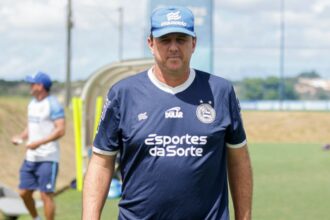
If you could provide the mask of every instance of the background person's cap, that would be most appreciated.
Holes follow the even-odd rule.
[[[46,88],[44,89],[48,89],[52,86],[52,82],[48,74],[41,72],[39,72],[34,75],[32,75],[26,76],[25,81],[29,83],[43,84],[42,85]]]
[[[185,7],[177,6],[170,6],[158,8],[153,11],[151,15],[151,32],[152,36],[157,38],[170,33],[183,33],[195,37],[196,35],[194,31],[194,16],[191,10]]]

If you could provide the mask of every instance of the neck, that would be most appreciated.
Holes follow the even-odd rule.
[[[176,71],[174,72],[165,71],[161,70],[157,65],[153,67],[153,72],[157,79],[161,82],[167,84],[167,85],[172,87],[176,87],[184,83],[188,78],[190,73],[190,69],[188,68],[187,70],[179,72]]]
[[[46,92],[42,92],[35,96],[35,98],[39,101],[43,100],[43,99],[49,95],[49,93],[45,91]]]

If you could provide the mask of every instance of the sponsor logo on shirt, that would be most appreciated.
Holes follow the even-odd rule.
[[[36,116],[29,116],[28,119],[29,122],[32,123],[40,123],[41,122],[41,118]]]
[[[97,127],[96,133],[98,133],[101,122],[104,120],[108,109],[111,103],[111,100],[109,100],[108,97],[104,105],[103,106],[102,112],[101,114],[101,118]]]
[[[183,112],[181,111],[181,107],[174,107],[165,111],[165,118],[183,118]]]
[[[207,144],[207,136],[195,136],[187,134],[182,136],[162,136],[155,134],[149,134],[145,141],[144,141],[147,146],[154,146],[149,149],[149,155],[156,157],[190,157],[188,156],[195,157],[199,157],[203,156],[203,150],[202,146]]]
[[[139,121],[146,120],[148,117],[147,112],[142,113],[138,114],[138,119]]]
[[[101,116],[101,120],[103,121],[105,117],[107,110],[109,107],[111,103],[112,102],[108,99],[107,99],[105,104],[104,104]]]
[[[196,110],[196,115],[199,120],[203,123],[208,124],[212,123],[215,120],[216,116],[216,112],[212,106],[209,104],[203,103],[199,105]]]

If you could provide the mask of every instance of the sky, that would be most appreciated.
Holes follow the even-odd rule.
[[[213,29],[213,36],[214,42],[213,73],[231,80],[237,80],[246,77],[256,77],[279,76],[280,72],[280,38],[281,34],[280,23],[280,0],[214,0]],[[50,74],[54,80],[64,81],[66,72],[66,12],[67,0],[0,0],[0,79],[11,80],[19,80],[38,71],[44,71]],[[73,9],[72,52],[72,80],[86,79],[94,72],[102,66],[119,61],[119,12],[118,8],[123,7],[123,59],[143,58],[146,45],[145,33],[148,32],[147,0],[134,1],[130,0],[72,0]],[[330,0],[285,0],[285,29],[284,76],[294,76],[305,71],[317,71],[323,78],[330,79]]]

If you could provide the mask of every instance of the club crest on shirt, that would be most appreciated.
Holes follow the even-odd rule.
[[[215,120],[216,116],[216,113],[214,109],[210,104],[203,103],[199,105],[196,110],[196,115],[199,120],[203,123],[207,124],[211,123]]]

